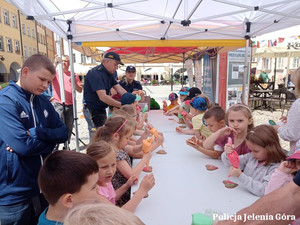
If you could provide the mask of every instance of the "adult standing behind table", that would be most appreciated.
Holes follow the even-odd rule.
[[[281,125],[276,125],[273,127],[277,130],[279,137],[286,141],[290,141],[290,150],[288,154],[289,155],[293,154],[295,149],[295,145],[298,140],[300,140],[300,125],[299,127],[300,121],[300,99],[298,98],[292,105],[288,112],[287,116],[281,118],[284,123]],[[295,86],[296,90],[297,94],[298,93],[300,92],[300,66],[298,69],[293,72],[291,79]]]
[[[41,95],[48,87],[54,77],[56,72],[52,62],[46,57],[39,54],[35,54],[27,59],[24,63],[18,83],[11,81],[8,87],[1,91],[0,96],[0,168],[0,225],[16,224],[29,225],[37,223],[38,214],[44,209],[40,201],[40,192],[37,179],[44,157],[51,153],[57,143],[62,143],[66,141],[68,137],[67,129],[61,120],[50,102],[46,97]]]
[[[59,77],[59,71],[56,72],[56,76],[54,78],[52,82],[53,98],[52,102],[55,109],[58,113],[60,117],[64,122],[68,130],[68,142],[70,142],[70,138],[72,133],[74,121],[73,110],[72,86],[71,79],[71,73],[69,70],[70,63],[69,58],[69,56],[63,54],[62,59],[62,66],[64,83],[65,97],[65,112],[63,107],[63,103],[61,100],[60,86]],[[77,92],[81,93],[82,89],[81,82],[78,76],[75,76],[75,88]],[[55,62],[55,67],[57,66],[60,60],[56,55]]]
[[[125,78],[118,83],[127,91],[133,94],[139,94],[138,92],[139,90],[143,90],[142,86],[141,86],[140,82],[135,80],[136,73],[136,69],[134,66],[130,65],[131,66],[127,66],[125,76]],[[143,102],[144,99],[144,92],[142,92],[140,94]]]
[[[107,118],[106,109],[109,105],[121,108],[121,103],[113,99],[110,95],[110,89],[113,88],[120,94],[123,95],[127,91],[118,83],[113,76],[117,69],[119,64],[124,65],[121,61],[120,57],[117,53],[111,52],[107,52],[104,56],[101,64],[95,67],[88,72],[85,78],[84,87],[84,98],[88,109],[92,117],[92,120],[96,128],[103,125]]]

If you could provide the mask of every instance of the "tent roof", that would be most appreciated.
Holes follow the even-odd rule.
[[[138,47],[179,46],[183,47],[208,46],[212,47],[221,46],[236,47],[245,45],[244,37],[247,33],[250,37],[293,26],[298,25],[300,21],[300,0],[171,0],[101,0],[8,0],[13,4],[17,6],[23,14],[35,19],[66,40],[69,33],[73,37],[72,41],[80,43],[84,46],[107,46],[112,47],[127,46]],[[246,22],[251,22],[249,33],[246,32]]]
[[[215,48],[207,47],[115,47],[108,50],[106,52],[113,51],[118,53],[121,57],[123,63],[179,63],[184,61],[188,58],[198,58],[204,53],[210,54],[211,51],[220,53],[228,51],[235,49],[235,47],[219,47]]]

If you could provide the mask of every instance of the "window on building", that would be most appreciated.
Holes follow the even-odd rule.
[[[28,58],[27,47],[28,46],[24,45],[24,58],[27,59]]]
[[[96,64],[98,62],[93,58],[91,58],[91,62],[92,64]]]
[[[26,31],[25,24],[22,24],[22,33],[26,35]]]
[[[283,69],[284,67],[283,60],[284,62],[283,58],[277,58],[277,65],[276,65],[278,69]]]
[[[0,6],[0,23],[2,21],[1,16],[1,12],[2,10]]]
[[[20,48],[19,41],[17,40],[15,40],[15,53],[20,54]]]
[[[30,38],[31,36],[30,27],[27,27],[27,34]]]
[[[76,63],[76,56],[73,52],[73,63]]]
[[[32,36],[35,40],[35,29],[32,29]]]
[[[265,61],[265,70],[270,70],[271,69],[270,64],[271,64],[271,60],[268,58],[266,58]]]
[[[4,51],[4,45],[3,40],[3,36],[0,36],[0,51]]]
[[[33,55],[32,54],[32,47],[29,47],[29,56]]]
[[[8,52],[12,52],[12,40],[9,38],[6,39],[7,45],[7,50]]]
[[[37,53],[36,48],[33,48],[33,54],[36,54]]]
[[[297,69],[299,66],[299,57],[294,57],[292,63],[292,68]]]
[[[6,10],[3,11],[4,15],[4,24],[10,25],[10,23],[9,12]]]
[[[17,28],[17,19],[16,15],[12,14],[12,26],[15,28]]]
[[[86,63],[86,56],[83,54],[81,54],[81,62],[82,64]]]

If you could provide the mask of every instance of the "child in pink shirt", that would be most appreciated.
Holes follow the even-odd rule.
[[[99,194],[105,197],[115,205],[117,200],[134,184],[137,183],[138,178],[136,176],[132,176],[128,179],[126,183],[116,190],[115,191],[111,182],[112,178],[116,171],[116,159],[117,153],[113,146],[107,142],[102,140],[98,142],[94,142],[88,146],[87,150],[87,154],[91,156],[97,163],[99,167],[98,177],[98,181],[99,189],[98,194]],[[134,212],[136,208],[143,198],[148,195],[148,191],[154,186],[155,180],[153,174],[149,175],[145,175],[138,189],[135,193],[133,197],[124,205],[121,207],[129,211]]]

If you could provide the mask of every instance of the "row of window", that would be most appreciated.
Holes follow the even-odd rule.
[[[278,69],[284,69],[285,65],[287,61],[287,58],[276,58],[276,67]],[[294,57],[290,59],[290,66],[287,67],[291,68],[298,68],[300,65],[300,61],[299,57]],[[272,64],[274,64],[275,66],[275,61],[270,58],[265,58],[264,61],[265,68],[266,70],[270,70],[272,68]],[[257,63],[258,61],[258,59],[254,57],[252,61]]]
[[[26,32],[26,28],[25,24],[22,24],[22,32],[25,36],[26,34],[30,37],[31,37],[31,35],[34,40],[36,35],[35,33],[35,29],[30,29],[30,27],[27,27],[27,34]]]
[[[4,9],[3,10],[3,20],[4,24],[9,25],[10,27],[11,23],[10,23],[12,20],[12,27],[18,29],[18,23],[17,16],[15,14],[11,13],[11,21],[10,18],[10,12]],[[28,25],[26,30],[26,24],[22,24],[22,34],[27,35],[32,38],[35,39],[36,35],[35,29],[33,28],[31,29]],[[2,22],[1,11],[1,7],[0,10],[0,22]]]
[[[13,49],[16,54],[20,54],[20,47],[19,40],[12,40],[11,38],[7,38],[6,36],[5,40],[3,36],[0,36],[0,51],[5,51],[5,42],[6,44],[6,52],[10,52],[12,53],[13,51]],[[36,48],[28,47],[28,50],[26,45],[24,45],[24,57],[26,58],[32,55],[37,53],[37,52]]]
[[[3,20],[4,24],[9,25],[10,25],[10,12],[7,10],[3,9]],[[12,14],[12,26],[15,28],[19,27],[17,25],[17,16],[14,14]],[[1,9],[0,7],[0,22],[2,22]]]
[[[0,36],[0,51],[5,51],[5,47],[7,52],[11,52],[12,54],[13,50],[13,44],[14,46],[15,53],[20,54],[20,47],[19,40],[11,40],[13,39],[6,37],[5,40],[3,36]],[[5,46],[6,44],[6,48]]]

